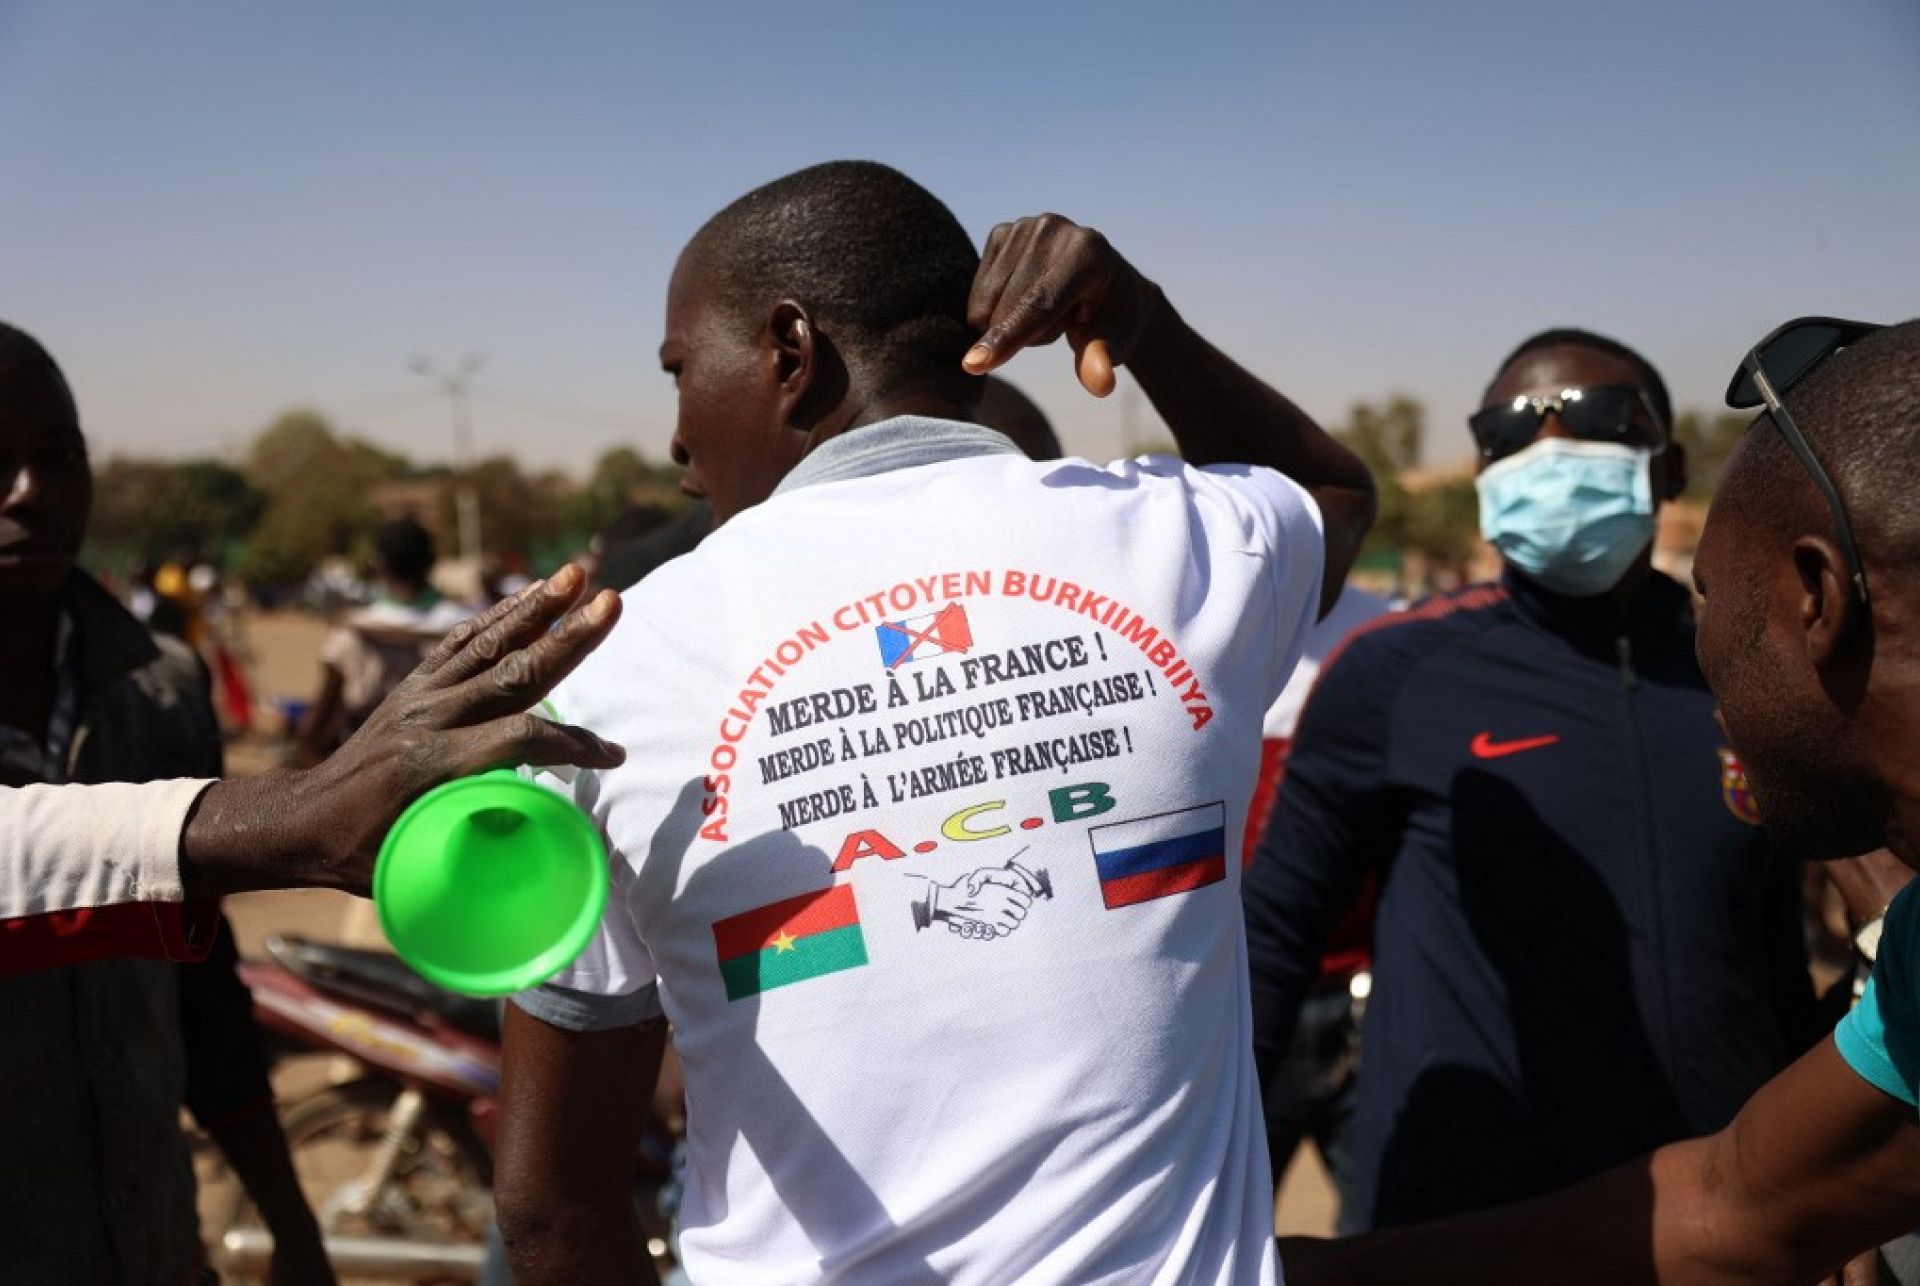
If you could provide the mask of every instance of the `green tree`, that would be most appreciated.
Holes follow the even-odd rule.
[[[341,443],[352,469],[378,479],[402,479],[423,476],[428,472],[417,467],[408,458],[355,437],[347,437]]]
[[[311,471],[316,468],[331,470],[344,460],[345,453],[330,424],[318,412],[308,409],[296,409],[282,414],[261,432],[250,448],[247,472],[253,484],[273,498],[297,489],[312,478]]]
[[[406,460],[352,439],[341,439],[321,414],[305,409],[283,413],[257,437],[249,453],[248,476],[267,499],[265,513],[249,540],[239,568],[244,578],[259,584],[293,585],[303,580],[321,559],[334,554],[361,555],[378,516],[365,497],[371,485],[405,470]]]
[[[1723,410],[1709,416],[1697,410],[1689,410],[1679,415],[1674,422],[1673,441],[1686,450],[1689,477],[1687,495],[1704,500],[1712,495],[1729,455],[1744,434],[1752,419],[1751,413]]]
[[[1400,476],[1418,465],[1424,434],[1424,407],[1418,400],[1397,393],[1382,405],[1360,402],[1351,407],[1346,425],[1334,434],[1359,456],[1376,478],[1378,509],[1375,525],[1366,540],[1364,555],[1395,554],[1409,547],[1410,500]]]
[[[247,543],[238,568],[242,577],[253,585],[299,586],[321,560],[333,554],[362,558],[378,515],[358,491],[318,482],[313,487],[288,492],[272,500],[262,521]]]
[[[628,446],[610,449],[597,459],[585,486],[559,498],[558,517],[562,528],[582,538],[602,530],[632,503],[659,503],[675,509],[682,503],[678,490],[679,468],[673,464],[654,461]]]
[[[237,470],[217,460],[201,459],[175,463],[115,458],[96,474],[94,507],[88,536],[95,549],[118,555],[219,562],[229,546],[246,537],[260,520],[267,498]]]
[[[1350,410],[1348,422],[1338,435],[1378,474],[1398,474],[1418,465],[1424,436],[1424,407],[1419,401],[1402,394],[1394,394],[1385,404],[1357,403]]]
[[[478,496],[481,512],[481,542],[484,553],[524,553],[555,534],[560,526],[560,498],[555,492],[551,474],[538,481],[526,477],[511,456],[494,456],[476,462],[471,468],[454,476],[454,484],[443,496],[439,521],[442,530],[456,531],[455,496],[462,485],[470,485]]]
[[[1463,570],[1477,545],[1479,530],[1479,509],[1478,494],[1471,476],[1438,482],[1408,495],[1405,516],[1404,547],[1420,552],[1432,564],[1458,571]]]

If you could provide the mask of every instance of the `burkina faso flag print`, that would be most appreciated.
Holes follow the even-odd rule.
[[[730,1002],[800,981],[868,964],[868,956],[851,885],[837,885],[825,890],[793,897],[717,921],[712,926],[719,966]]]

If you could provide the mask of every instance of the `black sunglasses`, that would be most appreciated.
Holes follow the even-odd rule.
[[[1855,588],[1863,604],[1869,602],[1864,570],[1838,491],[1783,403],[1786,394],[1824,361],[1883,326],[1828,317],[1811,316],[1790,320],[1772,331],[1751,348],[1729,384],[1725,402],[1736,410],[1765,406],[1774,426],[1811,476],[1830,509]]]
[[[1625,384],[1563,389],[1554,397],[1517,397],[1504,404],[1484,408],[1469,417],[1468,424],[1483,457],[1491,462],[1515,453],[1532,444],[1547,414],[1554,413],[1571,436],[1587,441],[1622,442],[1634,435],[1634,410],[1643,408],[1657,432],[1660,420],[1642,388]]]

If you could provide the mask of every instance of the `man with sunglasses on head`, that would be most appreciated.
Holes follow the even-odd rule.
[[[1807,317],[1779,328],[1751,350],[1728,394],[1736,408],[1764,407],[1726,467],[1698,552],[1699,654],[1729,733],[1749,764],[1770,837],[1783,852],[1831,861],[1885,845],[1908,866],[1920,868],[1920,778],[1912,749],[1920,706],[1920,518],[1911,479],[1920,467],[1920,319],[1889,328]],[[1857,1252],[1920,1225],[1920,908],[1911,885],[1887,907],[1867,994],[1835,1032],[1762,1088],[1718,1134],[1668,1146],[1579,1186],[1523,1206],[1346,1243],[1289,1242],[1285,1247],[1289,1281],[1315,1286],[1363,1283],[1749,1283],[1814,1282]]]
[[[1769,856],[1737,761],[1713,721],[1713,699],[1696,664],[1689,594],[1651,566],[1657,507],[1685,489],[1665,383],[1641,355],[1584,330],[1552,330],[1527,339],[1500,366],[1470,424],[1478,450],[1482,532],[1508,561],[1501,583],[1470,587],[1361,628],[1328,665],[1301,721],[1277,806],[1245,885],[1258,1060],[1266,1083],[1308,997],[1327,933],[1370,873],[1380,880],[1373,971],[1341,1221],[1343,1232],[1378,1228],[1493,1206],[1550,1191],[1667,1142],[1722,1127],[1751,1093],[1819,1034],[1800,932],[1797,863]]]

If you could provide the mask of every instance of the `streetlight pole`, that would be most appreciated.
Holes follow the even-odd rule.
[[[481,514],[479,498],[468,473],[472,460],[472,425],[470,395],[472,377],[484,366],[484,358],[479,353],[469,353],[449,372],[443,372],[425,357],[415,357],[409,365],[413,371],[440,384],[450,398],[454,448],[453,463],[456,474],[455,501],[460,558],[477,567],[481,558]]]

